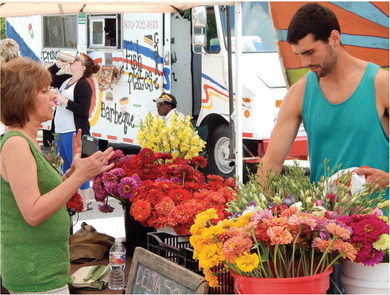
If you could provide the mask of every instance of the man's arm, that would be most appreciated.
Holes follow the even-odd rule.
[[[377,74],[375,80],[376,105],[378,111],[378,115],[382,123],[384,129],[388,137],[389,134],[389,72],[386,70],[380,69]],[[365,175],[366,182],[376,184],[378,184],[381,188],[385,188],[389,186],[389,175],[388,171],[383,171],[378,169],[363,167],[355,170],[354,172],[360,175]]]
[[[284,99],[280,109],[277,122],[272,132],[269,144],[265,154],[260,163],[260,167],[258,170],[259,179],[261,182],[267,171],[271,170],[275,173],[280,173],[284,162],[299,129],[302,120],[301,115],[302,104],[305,84],[306,84],[306,77],[304,77],[290,88]]]

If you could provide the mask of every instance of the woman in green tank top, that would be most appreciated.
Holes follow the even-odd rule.
[[[71,167],[62,177],[57,171],[44,157],[36,140],[40,124],[53,118],[55,96],[49,89],[51,74],[39,64],[29,59],[14,59],[1,69],[1,122],[7,126],[6,133],[1,136],[0,144],[1,160],[1,248],[1,272],[3,286],[13,293],[24,292],[53,292],[70,293],[67,286],[69,267],[69,218],[65,204],[85,181],[112,168],[112,165],[105,165],[113,155],[112,147],[104,152],[99,151],[87,158],[80,159],[81,133],[74,137],[75,156]]]

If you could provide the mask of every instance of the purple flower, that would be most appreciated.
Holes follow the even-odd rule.
[[[373,266],[379,263],[383,260],[384,253],[381,251],[375,250],[377,249],[372,249],[369,254],[370,255],[366,255],[366,259],[362,261],[364,265],[369,266]]]
[[[121,168],[115,168],[103,174],[102,179],[104,184],[105,190],[106,190],[108,194],[115,195],[118,193],[117,188],[121,178],[125,176],[125,171]]]
[[[283,198],[282,203],[289,207],[296,202],[295,197],[293,195],[289,195],[284,199]]]
[[[263,210],[259,212],[254,214],[252,218],[253,221],[260,221],[265,218],[267,219],[268,218],[272,217],[272,211],[270,209],[266,209],[264,210]]]
[[[103,204],[101,205],[99,204],[98,208],[100,209],[98,210],[104,213],[109,213],[113,212],[114,208],[111,206],[107,204]]]
[[[153,181],[157,183],[160,182],[164,182],[169,181],[164,177],[160,177],[158,178],[157,178]]]
[[[168,180],[172,183],[180,184],[181,186],[182,182],[182,179],[178,177],[173,177]]]
[[[132,178],[135,180],[137,187],[142,185],[143,181],[142,180],[138,175],[139,174],[136,174],[132,175]]]
[[[118,149],[119,150],[115,150],[113,155],[110,160],[109,163],[115,162],[119,162],[119,161],[124,155],[122,151]]]
[[[93,188],[95,200],[100,201],[104,201],[104,200],[107,196],[107,192],[106,192],[102,182],[100,178],[99,180],[94,180],[92,187]]]
[[[126,199],[130,199],[134,192],[134,190],[138,185],[137,186],[137,181],[132,177],[124,177],[120,182],[117,189],[119,195],[124,198]]]

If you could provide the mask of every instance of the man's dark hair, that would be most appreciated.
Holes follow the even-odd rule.
[[[287,42],[291,44],[297,44],[298,42],[309,34],[314,34],[314,41],[321,40],[327,42],[332,30],[336,30],[341,33],[340,26],[336,16],[331,10],[317,3],[308,3],[301,7],[294,15],[289,25],[288,29],[287,38]]]

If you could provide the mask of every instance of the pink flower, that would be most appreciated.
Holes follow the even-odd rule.
[[[133,194],[134,194],[134,190],[137,186],[137,184],[136,180],[131,177],[126,177],[122,178],[118,186],[118,194],[122,197],[126,199],[130,199]]]
[[[379,263],[383,260],[384,253],[381,251],[375,250],[377,249],[372,249],[366,257],[367,257],[366,259],[362,260],[363,264],[367,266],[373,266]]]
[[[292,241],[293,237],[289,231],[283,227],[281,226],[274,226],[267,229],[267,233],[271,240],[271,244],[273,245],[278,244],[288,244]]]
[[[96,179],[96,177],[93,183],[92,187],[94,191],[94,196],[96,200],[102,202],[107,196],[107,192],[106,192],[100,177],[100,179]]]
[[[102,179],[104,184],[105,190],[106,190],[108,194],[116,195],[117,193],[117,188],[121,178],[125,176],[125,171],[121,168],[115,168],[107,172],[103,173]]]
[[[252,245],[252,241],[248,238],[244,238],[240,236],[233,236],[233,237],[227,240],[224,244],[222,249],[223,255],[228,261],[235,262],[235,261],[238,257],[242,256],[244,252],[245,252],[249,253]]]
[[[378,240],[380,235],[385,233],[389,233],[389,228],[387,224],[383,221],[372,215],[369,215],[365,218],[363,218],[359,221],[351,225],[352,229],[354,230],[354,234],[356,235],[365,237],[366,240],[372,242]]]
[[[252,218],[255,221],[261,221],[263,219],[267,219],[272,217],[272,213],[270,209],[267,209],[263,210],[259,212],[254,214]]]

